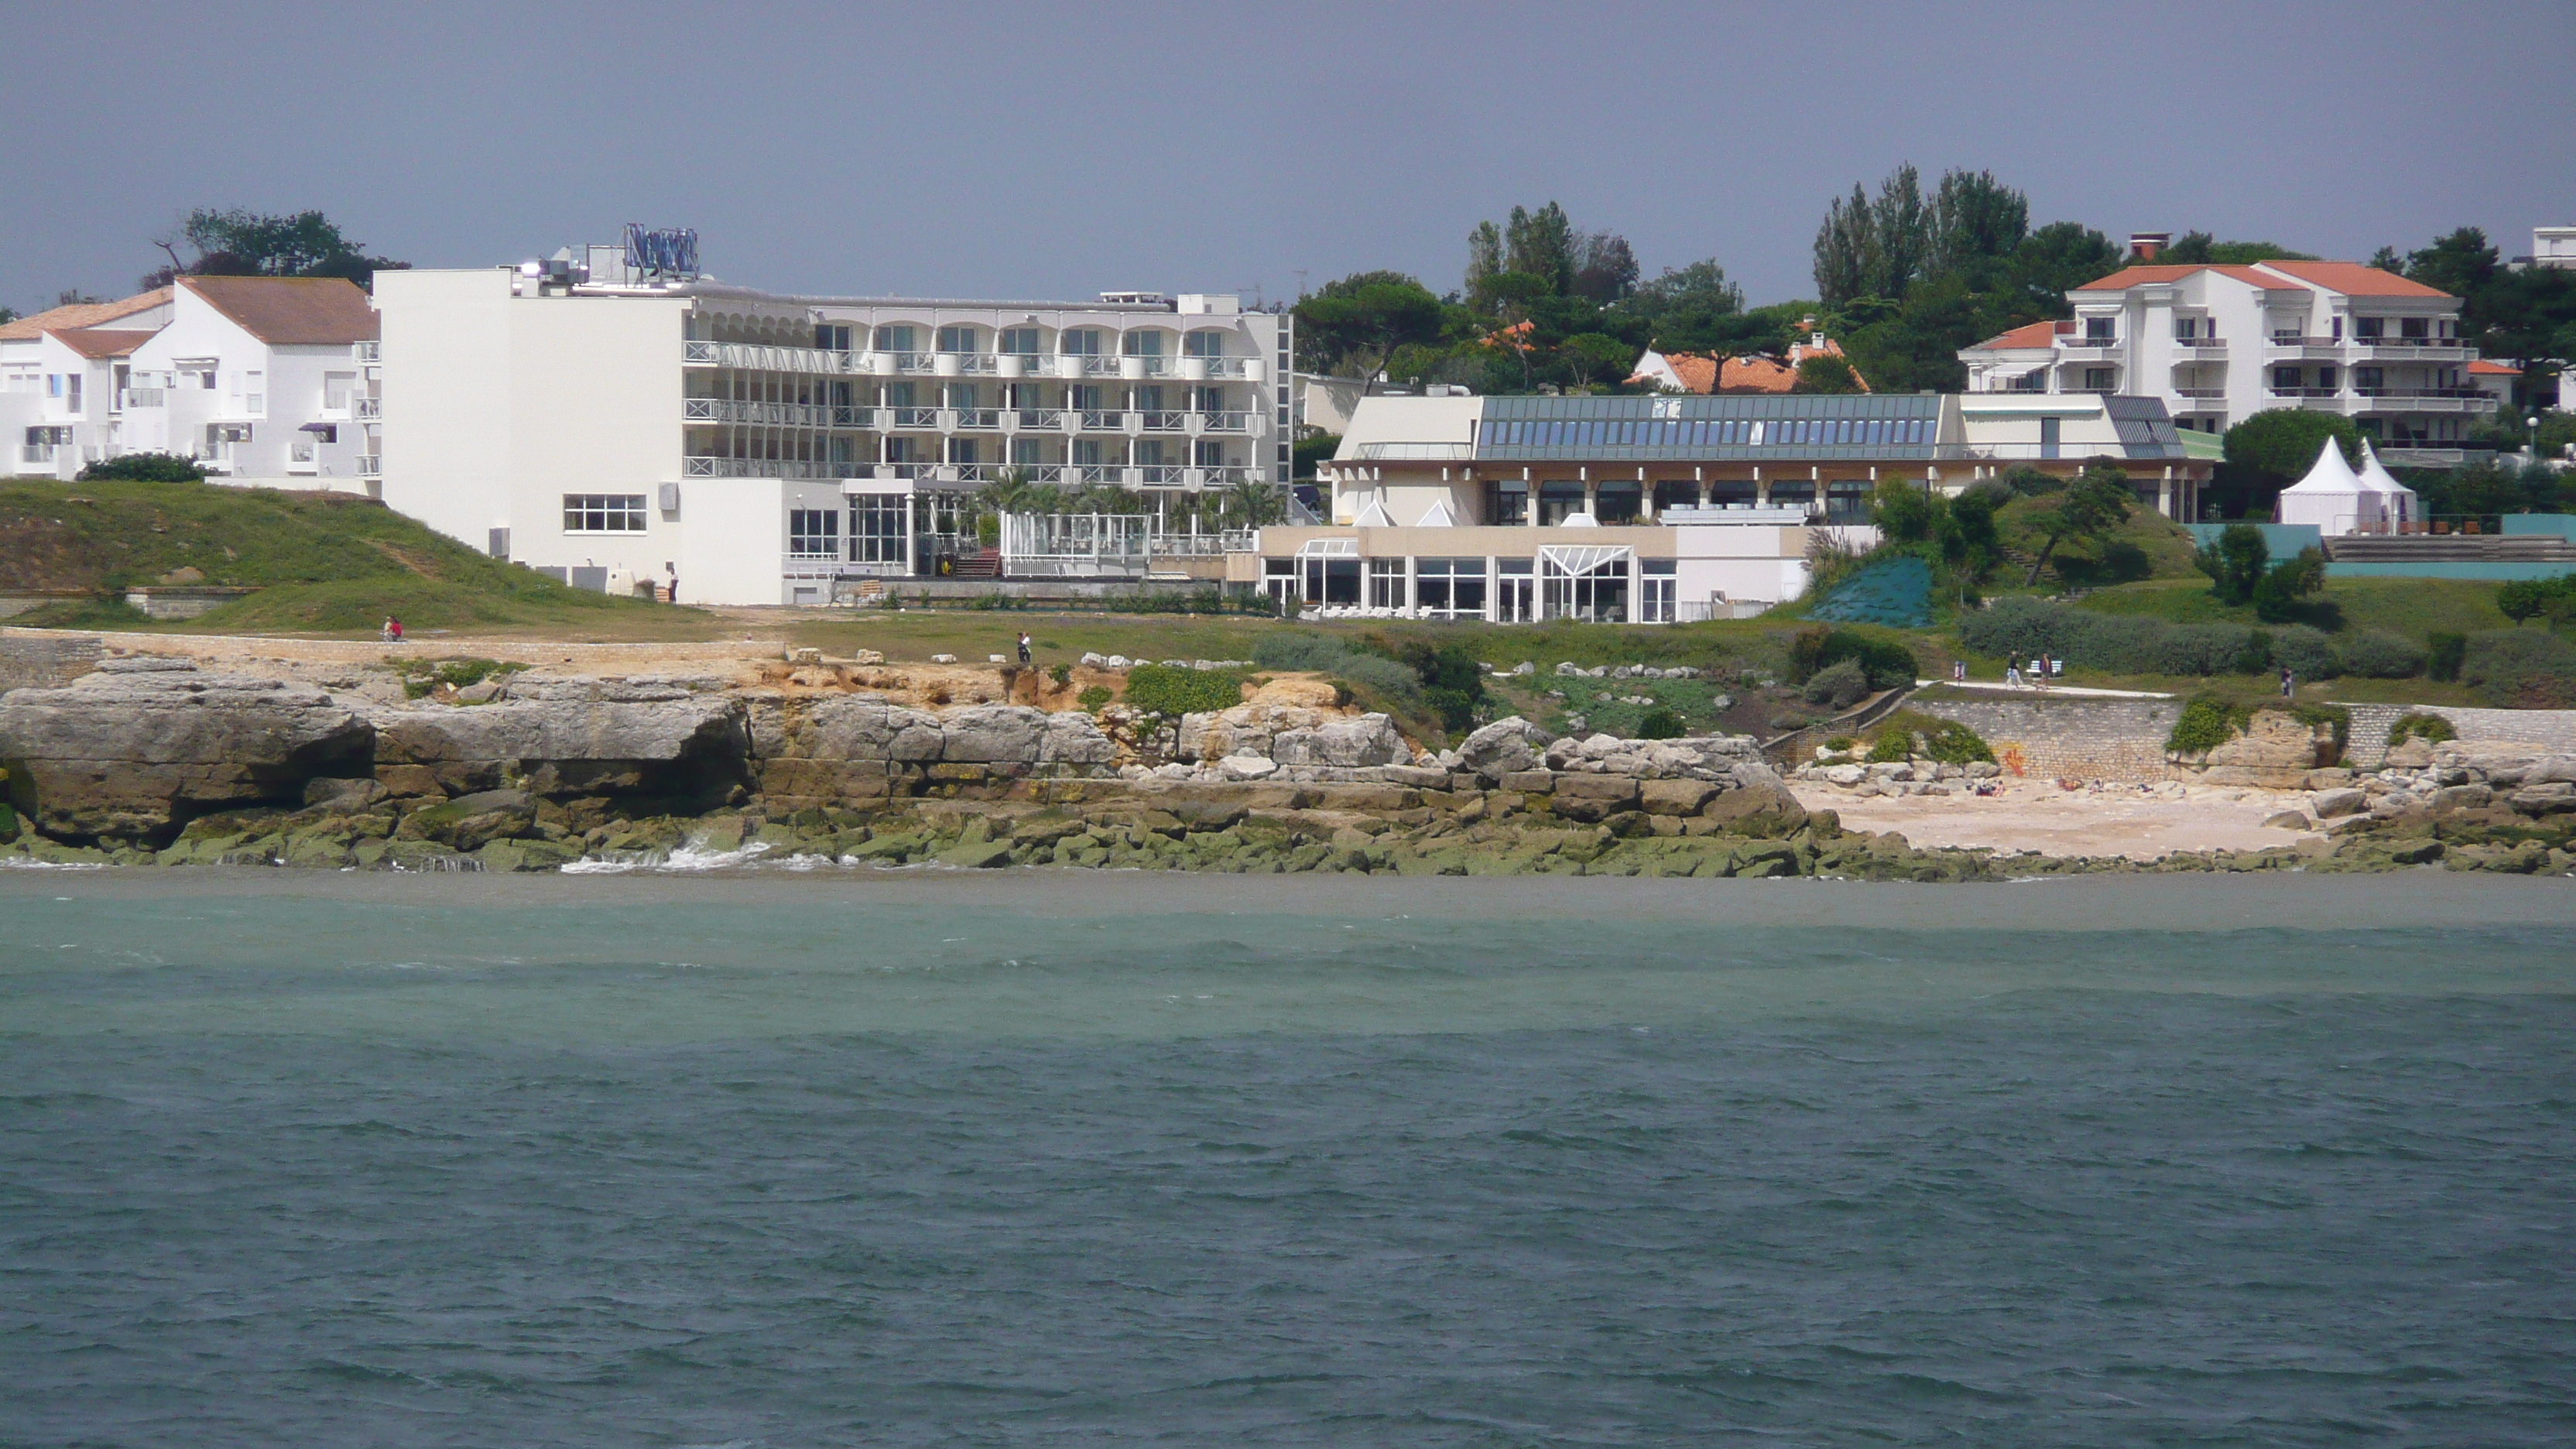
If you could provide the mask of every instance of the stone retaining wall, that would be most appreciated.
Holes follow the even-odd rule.
[[[2008,774],[2045,778],[2155,782],[2187,776],[2167,763],[2164,745],[2183,708],[2180,699],[2122,699],[2064,696],[1985,700],[1917,698],[1909,706],[1919,712],[1963,723],[1988,741]]]
[[[2509,710],[2447,706],[2384,704],[2349,704],[2352,720],[2345,762],[2358,769],[2376,769],[2384,762],[2389,729],[2402,717],[2411,713],[2435,714],[2449,721],[2460,739],[2471,744],[2502,743],[2528,744],[2550,754],[2576,754],[2576,710]]]

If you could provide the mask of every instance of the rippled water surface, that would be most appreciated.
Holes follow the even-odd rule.
[[[2576,896],[2564,883],[2457,878],[2107,879],[1950,889],[1806,882],[1322,881],[1038,873],[508,879],[15,871],[0,875],[0,1445],[778,1445],[2566,1444],[2576,1432]]]

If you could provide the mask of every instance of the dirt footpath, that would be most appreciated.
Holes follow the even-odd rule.
[[[1854,796],[1839,790],[1793,782],[1793,791],[1809,809],[1833,809],[1847,829],[1899,833],[1914,847],[1986,847],[2005,852],[2033,851],[2056,856],[2123,856],[2147,861],[2175,851],[2252,850],[2323,838],[2314,832],[2263,826],[2264,819],[2306,805],[2306,793],[2213,787],[2105,785],[2067,792],[2052,781],[2006,781],[1997,796]]]

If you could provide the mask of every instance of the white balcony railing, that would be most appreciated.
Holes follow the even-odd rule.
[[[1186,414],[1176,410],[1146,411],[1141,414],[1141,429],[1148,432],[1179,432],[1184,430]]]
[[[356,462],[356,474],[361,477],[380,477],[382,470],[382,461],[379,455],[360,455]]]
[[[1237,411],[1211,411],[1195,414],[1199,431],[1205,433],[1239,433],[1249,431],[1249,413]]]
[[[361,397],[352,399],[352,412],[359,421],[380,421],[382,417],[382,400],[378,398]]]
[[[1012,414],[1017,428],[1024,430],[1058,430],[1063,427],[1065,414],[1062,409],[1021,409]]]
[[[59,445],[51,444],[22,444],[19,450],[20,463],[33,464],[51,464],[57,460]]]
[[[377,340],[367,340],[355,343],[353,347],[353,357],[357,362],[369,364],[381,363],[381,342]]]
[[[1079,413],[1079,430],[1089,432],[1125,432],[1127,414],[1123,411],[1109,410],[1084,410]]]
[[[1247,369],[1246,365],[1251,359],[1240,357],[1211,356],[1194,360],[1203,361],[1206,366],[1206,375],[1212,379],[1245,377]]]
[[[1118,375],[1120,358],[1108,355],[1088,354],[1081,356],[1081,373],[1085,376],[1096,376],[1113,377]]]
[[[829,406],[698,397],[684,398],[684,421],[810,428],[834,426],[835,410]]]
[[[900,406],[883,410],[892,414],[889,424],[893,428],[934,429],[938,427],[940,409],[934,407]]]
[[[2203,353],[2225,351],[2228,343],[2223,339],[2215,337],[2176,337],[2172,345],[2179,350],[2189,350]]]
[[[946,426],[955,429],[994,430],[1001,426],[1000,410],[984,408],[950,409]]]
[[[995,354],[962,353],[953,355],[959,372],[966,375],[992,375],[998,372],[999,357]]]

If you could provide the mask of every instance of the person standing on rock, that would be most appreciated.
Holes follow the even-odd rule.
[[[1032,662],[1032,642],[1028,633],[1022,630],[1017,637],[1017,654],[1020,665],[1027,668]]]
[[[2284,666],[2281,671],[2280,676],[2281,691],[2283,699],[2290,699],[2294,697],[2295,685],[2295,677],[2291,668]]]

